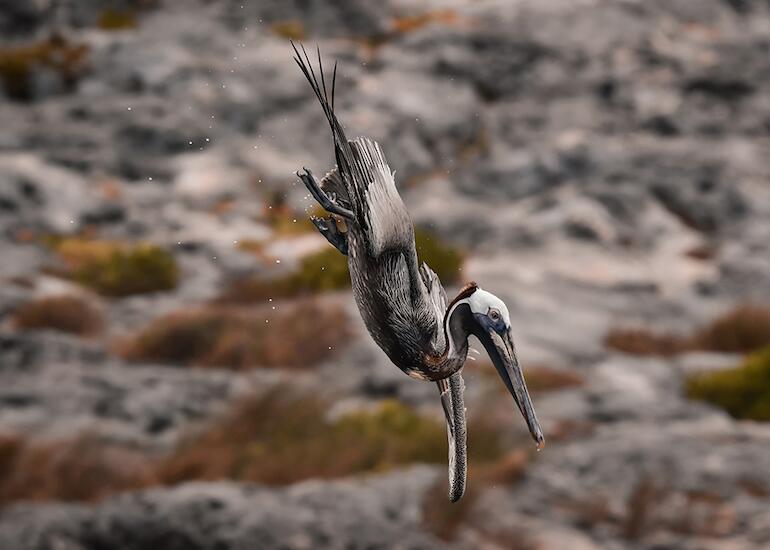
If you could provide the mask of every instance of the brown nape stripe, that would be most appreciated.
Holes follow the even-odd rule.
[[[466,283],[449,305],[447,311],[451,310],[451,309],[457,302],[470,296],[478,289],[478,285],[472,281],[467,283]]]

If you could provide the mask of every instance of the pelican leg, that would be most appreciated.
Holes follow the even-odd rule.
[[[449,449],[449,500],[456,503],[463,495],[465,490],[467,470],[467,432],[463,394],[464,390],[464,383],[461,373],[457,372],[447,379],[437,382],[447,422],[447,429]]]
[[[297,172],[296,174],[302,181],[310,193],[321,206],[330,213],[339,215],[347,219],[353,219],[354,215],[353,212],[337,204],[324,192],[319,183],[308,169],[303,168],[304,172]]]
[[[346,235],[338,229],[337,225],[334,219],[330,217],[319,218],[311,215],[311,220],[323,236],[344,255],[347,255],[348,251],[348,245]]]

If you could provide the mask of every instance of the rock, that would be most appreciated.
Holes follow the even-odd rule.
[[[169,489],[156,489],[112,498],[95,506],[56,504],[37,506],[21,505],[5,511],[0,522],[0,546],[21,550],[34,550],[51,547],[79,549],[94,546],[139,550],[156,547],[195,549],[219,548],[246,549],[258,544],[260,548],[304,548],[385,547],[396,541],[403,548],[440,548],[443,544],[421,528],[421,497],[439,476],[435,469],[420,467],[358,481],[305,482],[285,489],[270,489],[258,486],[223,482],[189,484]]]
[[[92,191],[85,180],[71,171],[51,165],[32,155],[22,154],[0,154],[0,205],[9,214],[3,217],[3,226],[6,231],[14,229],[41,230],[67,234],[80,229],[82,221],[105,207],[103,202]]]
[[[149,448],[169,448],[194,424],[210,416],[251,387],[245,377],[233,376],[227,372],[196,370],[189,371],[164,367],[142,366],[126,366],[106,356],[103,349],[79,339],[46,332],[22,334],[0,333],[0,348],[3,358],[0,381],[0,431],[22,433],[29,437],[52,439],[75,437],[87,432],[111,441]]]

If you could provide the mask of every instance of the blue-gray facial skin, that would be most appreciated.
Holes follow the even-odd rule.
[[[499,311],[495,309],[491,309],[485,314],[474,313],[474,317],[479,325],[488,332],[494,332],[502,336],[507,330],[505,322]]]

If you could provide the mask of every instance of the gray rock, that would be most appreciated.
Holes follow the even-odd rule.
[[[433,469],[422,467],[357,481],[307,482],[284,489],[267,489],[262,487],[229,483],[194,483],[170,489],[156,489],[114,498],[92,507],[65,504],[41,506],[20,505],[5,512],[0,520],[0,545],[19,550],[37,550],[45,548],[82,548],[105,547],[127,550],[144,550],[163,547],[170,550],[227,548],[238,550],[254,548],[347,548],[352,547],[441,548],[441,543],[421,528],[421,497],[436,480],[439,474]]]

